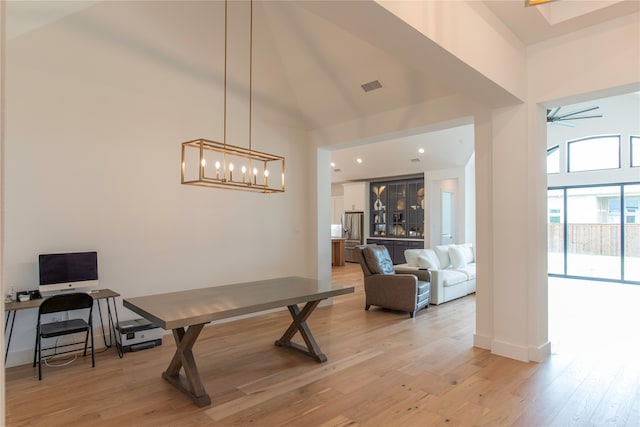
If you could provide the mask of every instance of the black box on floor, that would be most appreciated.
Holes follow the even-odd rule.
[[[153,325],[150,321],[141,318],[120,322],[117,329],[120,335],[120,339],[117,346],[124,352],[130,352],[137,351],[158,346],[162,344],[162,340],[163,330]]]

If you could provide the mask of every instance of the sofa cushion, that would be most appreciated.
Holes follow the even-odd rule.
[[[405,258],[409,267],[418,267],[418,257],[426,250],[424,249],[406,249],[404,252]]]
[[[439,275],[440,273],[443,286],[451,286],[456,285],[460,283],[466,282],[468,280],[468,276],[465,272],[461,271],[453,270],[439,270]]]
[[[368,267],[375,274],[396,274],[388,251],[385,246],[370,245],[365,247],[363,250],[363,254]]]
[[[465,267],[467,263],[467,259],[464,250],[459,245],[454,245],[449,248],[449,257],[451,261],[451,268],[455,269],[459,269]]]
[[[430,249],[425,249],[418,257],[417,262],[417,266],[420,268],[435,269],[439,269],[439,260],[435,252]]]
[[[467,276],[467,280],[471,280],[476,279],[476,264],[474,263],[470,263],[472,264],[467,264],[465,267],[453,270],[451,271],[456,271],[464,274]]]
[[[447,245],[439,245],[441,246],[436,246],[434,250],[439,260],[439,268],[441,269],[445,269],[449,267],[451,263],[450,261],[449,254],[449,246]]]

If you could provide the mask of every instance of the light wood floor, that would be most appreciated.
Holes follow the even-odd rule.
[[[334,281],[356,285],[355,294],[337,298],[332,306],[318,308],[308,322],[328,360],[324,365],[272,345],[289,323],[289,314],[283,311],[205,328],[194,350],[206,388],[214,403],[210,407],[198,408],[160,377],[175,350],[172,338],[166,336],[162,347],[129,354],[120,360],[112,349],[96,356],[96,367],[91,370],[89,358],[61,368],[44,368],[44,381],[37,381],[37,371],[29,365],[6,369],[6,409],[8,426],[204,426],[209,425],[304,426],[640,426],[640,361],[637,316],[610,335],[598,327],[598,319],[614,301],[602,296],[592,307],[571,305],[560,308],[569,322],[577,322],[578,316],[587,314],[594,335],[584,334],[587,341],[558,336],[559,344],[545,363],[523,363],[492,355],[487,351],[471,347],[475,320],[475,296],[470,296],[422,311],[412,320],[407,314],[373,308],[366,313],[363,309],[362,273],[355,263],[334,269]]]

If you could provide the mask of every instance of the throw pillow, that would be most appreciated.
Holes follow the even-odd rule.
[[[437,256],[439,261],[439,265],[440,269],[444,269],[448,268],[451,263],[449,257],[449,246],[445,245],[439,245],[441,246],[436,246],[434,250]]]
[[[386,247],[377,245],[368,245],[363,250],[363,254],[367,265],[374,274],[395,274],[392,260]]]
[[[461,248],[465,256],[465,260],[467,264],[473,263],[474,261],[474,255],[473,248],[471,243],[465,243],[457,246]]]
[[[458,269],[466,267],[466,257],[463,249],[458,246],[453,246],[449,248],[449,256],[451,260],[452,268]]]
[[[432,270],[437,270],[439,267],[439,262],[438,258],[436,254],[433,250],[429,249],[424,251],[423,253],[419,255],[417,262],[419,268],[424,268]]]
[[[424,250],[418,249],[408,249],[404,251],[405,258],[407,262],[407,266],[412,267],[418,267],[418,258],[421,253]]]

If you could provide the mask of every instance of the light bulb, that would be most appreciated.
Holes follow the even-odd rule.
[[[229,164],[230,177],[230,181],[233,181],[233,173],[234,167],[232,163]]]
[[[267,170],[264,171],[264,176],[267,177],[269,176],[269,171]]]
[[[244,166],[243,165],[241,169],[242,173],[246,173],[246,167]]]
[[[202,168],[203,167],[207,166],[206,165],[206,159],[203,158],[201,161]]]
[[[234,166],[231,162],[229,165],[229,170],[232,171],[234,170]]]
[[[217,161],[216,160],[215,167],[217,170],[220,169],[221,164],[219,163],[221,162]]]
[[[216,179],[220,179],[219,171],[220,167],[221,166],[219,161],[216,161],[215,165],[216,171]]]
[[[257,184],[257,168],[254,168],[253,170],[254,180],[253,178],[253,183],[254,185]]]

